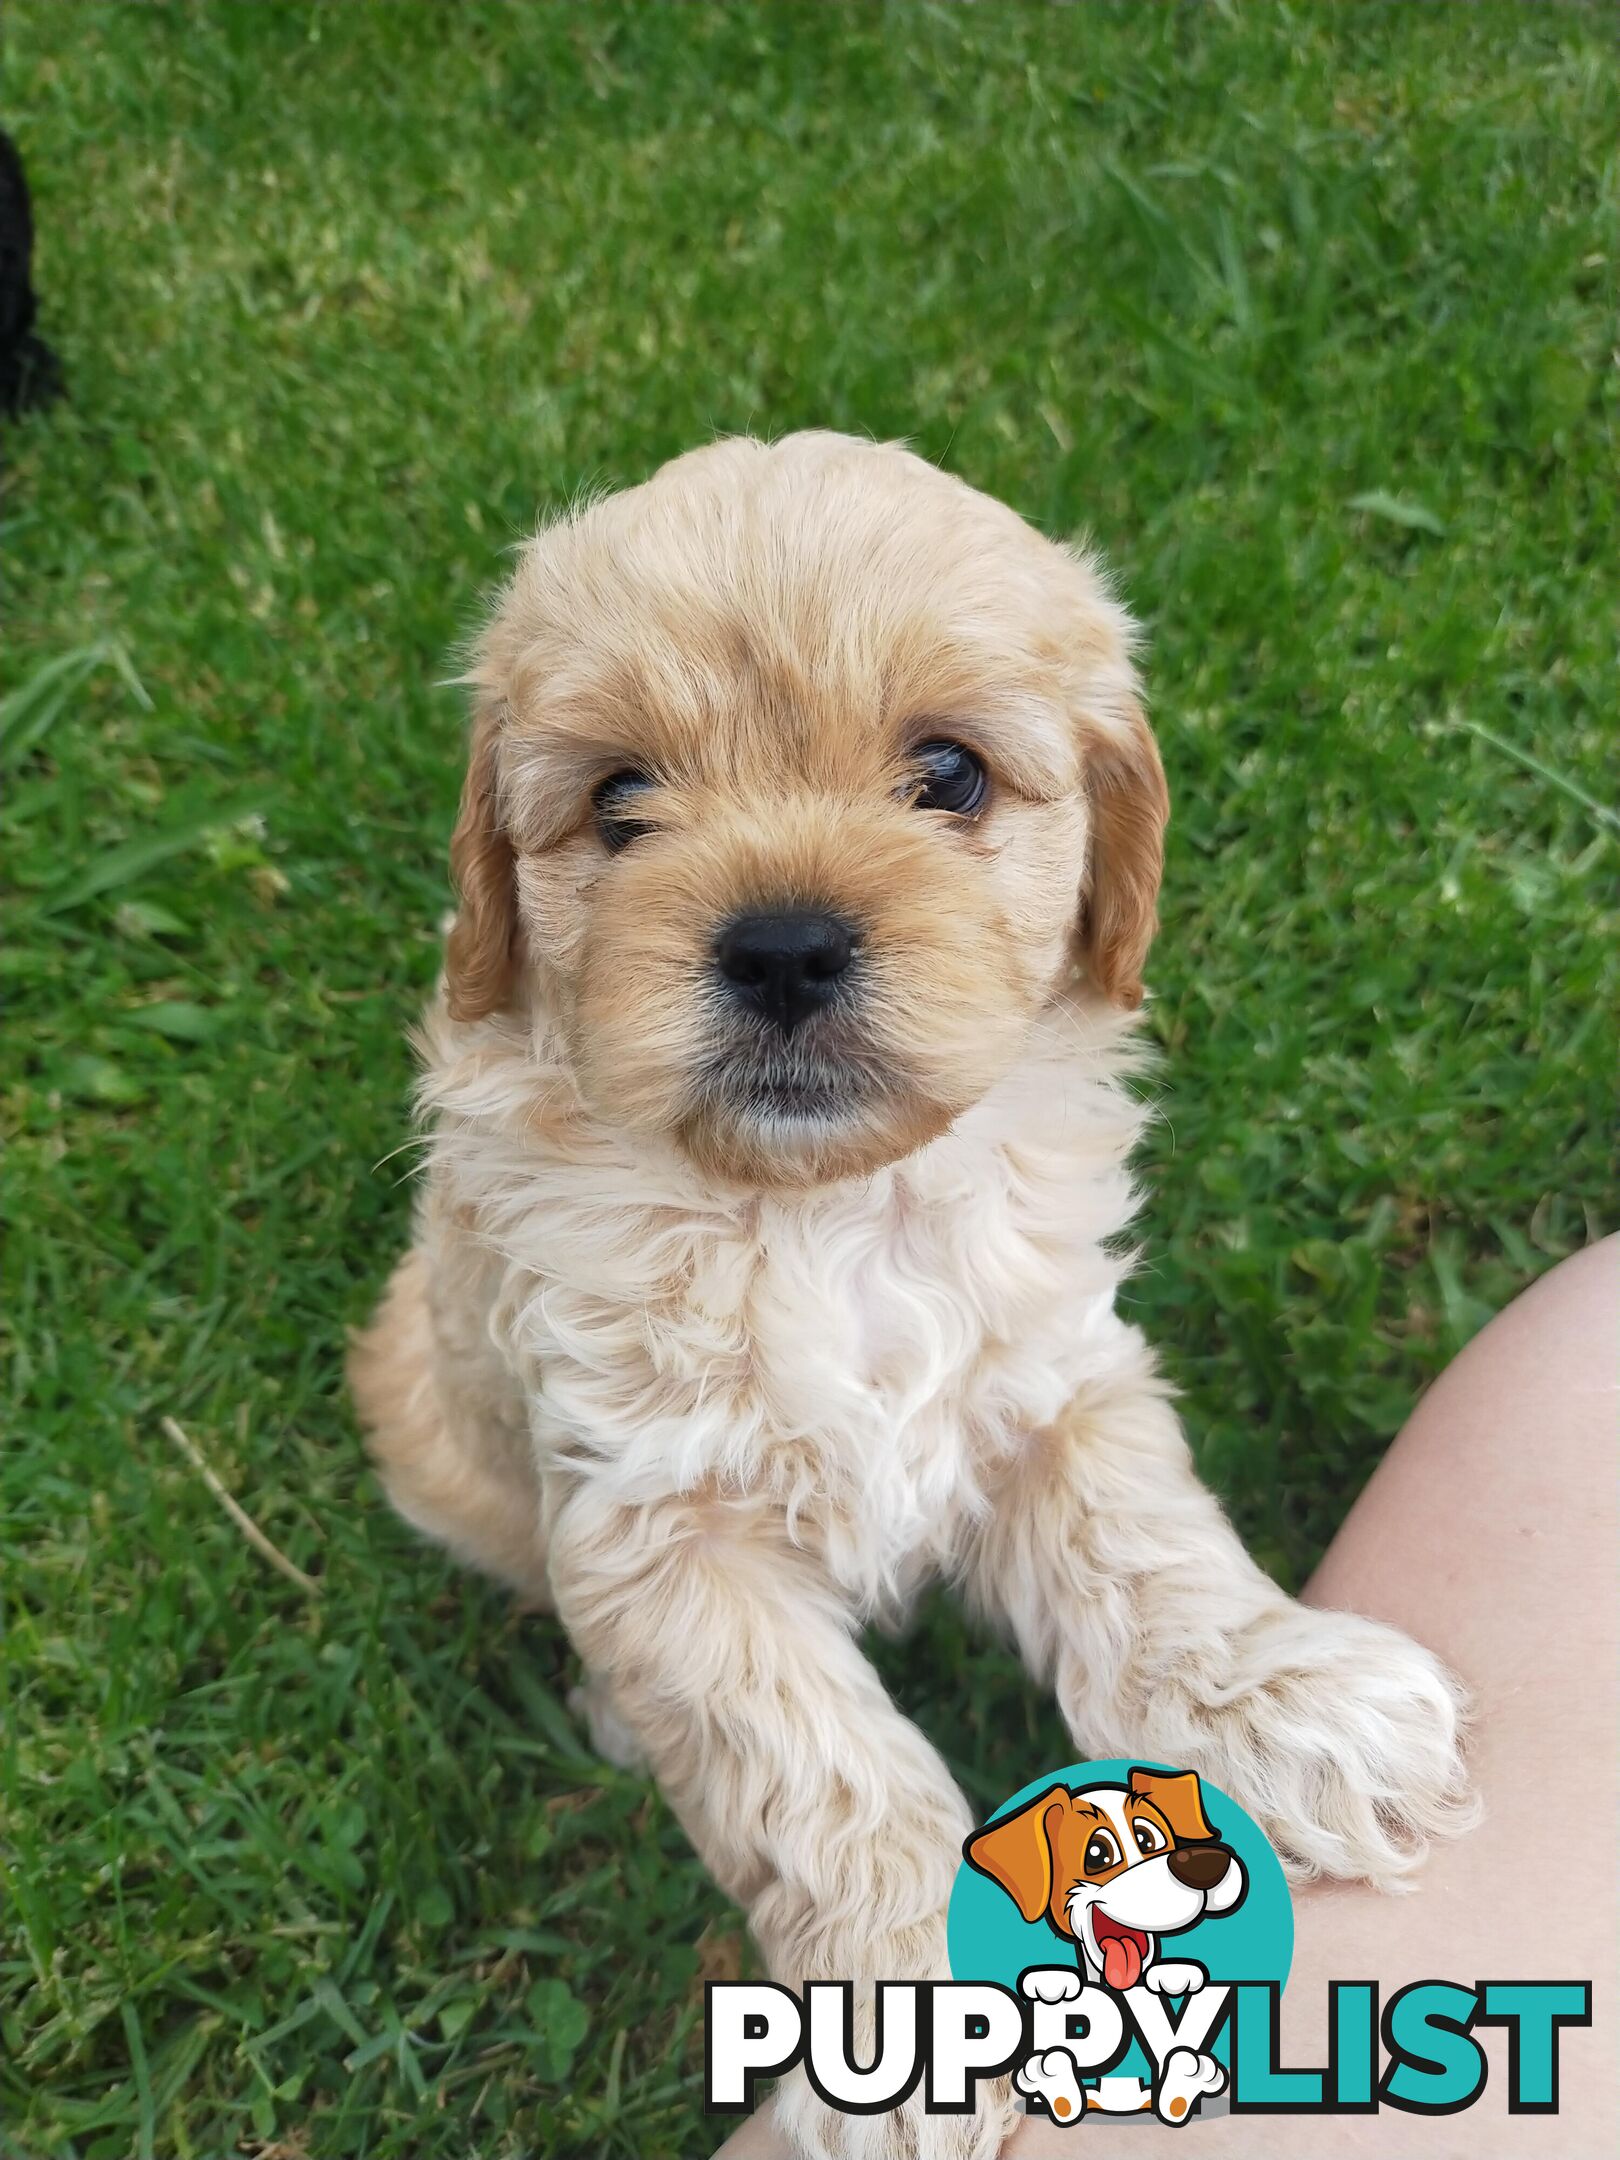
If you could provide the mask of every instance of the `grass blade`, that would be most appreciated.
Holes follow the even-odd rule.
[[[1437,537],[1444,536],[1445,526],[1435,513],[1423,505],[1397,496],[1385,490],[1375,489],[1350,498],[1347,507],[1381,519],[1405,529],[1421,531]]]
[[[0,770],[11,770],[44,738],[75,692],[107,657],[106,647],[98,644],[67,652],[41,666],[30,679],[0,699]]]
[[[262,808],[265,798],[263,792],[198,809],[155,832],[144,834],[116,846],[76,877],[45,897],[40,912],[51,915],[77,906],[94,897],[131,884],[160,863],[197,845],[213,832],[233,825]]]

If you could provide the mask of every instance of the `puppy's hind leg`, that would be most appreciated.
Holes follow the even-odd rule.
[[[569,1691],[566,1701],[571,1712],[586,1726],[593,1751],[599,1758],[619,1769],[639,1771],[648,1767],[648,1755],[636,1733],[622,1714],[605,1678],[587,1669],[581,1683]]]
[[[398,1265],[371,1324],[351,1342],[348,1376],[373,1460],[393,1505],[411,1524],[465,1562],[510,1586],[530,1606],[550,1606],[538,1485],[521,1391],[490,1340],[486,1323],[500,1265],[459,1231],[434,1236],[430,1208],[423,1239]]]

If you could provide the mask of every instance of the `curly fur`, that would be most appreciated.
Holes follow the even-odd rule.
[[[896,1617],[930,1577],[954,1578],[1052,1686],[1083,1754],[1135,1754],[1201,1770],[1253,1812],[1298,1868],[1401,1881],[1431,1835],[1467,1820],[1459,1690],[1423,1649],[1363,1619],[1301,1609],[1256,1569],[1204,1487],[1146,1344],[1115,1312],[1141,1109],[1130,1088],[1132,1023],[1156,895],[1167,799],[1136,696],[1128,622],[1095,568],[901,451],[826,437],[720,445],[562,521],[527,550],[474,660],[475,742],[455,853],[463,903],[420,1041],[430,1148],[413,1249],[353,1361],[355,1389],[388,1490],[413,1523],[533,1598],[552,1597],[591,1675],[587,1697],[646,1755],[707,1864],[746,1910],[773,1973],[786,1981],[944,1976],[944,1913],[969,1816],[939,1756],[889,1701],[854,1640],[863,1621]],[[768,1049],[726,1017],[708,969],[716,923],[780,891],[842,909],[863,935],[858,990],[816,1036],[815,1069],[848,1076],[848,1094],[800,1121],[762,1112],[745,1078]],[[774,2104],[802,2153],[991,2154],[1012,2118],[1005,2084],[962,2121],[836,2117],[791,2077]],[[974,739],[997,789],[974,827],[912,810],[897,776],[919,731]],[[595,782],[625,764],[651,775],[645,838],[610,855],[589,811]]]

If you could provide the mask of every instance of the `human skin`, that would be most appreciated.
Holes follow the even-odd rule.
[[[1318,1882],[1295,1894],[1295,1956],[1282,2007],[1279,2061],[1308,2067],[1325,2062],[1328,1985],[1332,1979],[1378,1979],[1383,1995],[1421,1978],[1590,1980],[1594,2022],[1560,2034],[1560,2112],[1542,2117],[1507,2113],[1508,2037],[1501,2027],[1476,2031],[1490,2066],[1485,2092],[1456,2116],[1211,2117],[1175,2130],[1152,2120],[1131,2125],[1132,2160],[1194,2144],[1200,2160],[1326,2160],[1363,2155],[1426,2160],[1607,2160],[1620,2146],[1615,2064],[1620,2057],[1620,1871],[1616,1851],[1620,1816],[1620,1489],[1616,1478],[1620,1364],[1620,1238],[1610,1238],[1564,1262],[1491,1322],[1426,1394],[1354,1507],[1303,1595],[1307,1602],[1381,1618],[1430,1646],[1470,1683],[1475,1699],[1474,1769],[1486,1808],[1482,1825],[1457,1842],[1434,1848],[1410,1895],[1390,1896],[1358,1883]],[[1030,2116],[1005,2147],[1006,2160],[1049,2160],[1074,2151],[1070,2129]],[[790,2160],[764,2110],[727,2140],[716,2160]]]

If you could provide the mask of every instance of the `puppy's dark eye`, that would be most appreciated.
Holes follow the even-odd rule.
[[[635,797],[656,785],[649,776],[632,768],[611,775],[595,789],[592,799],[598,833],[604,846],[611,852],[616,852],[651,830],[649,825],[635,818],[633,808]]]
[[[1117,1843],[1107,1831],[1093,1832],[1087,1843],[1083,1857],[1083,1866],[1087,1872],[1095,1872],[1114,1866],[1121,1857]]]
[[[969,817],[981,810],[988,792],[988,778],[983,764],[971,750],[956,742],[942,739],[924,742],[912,753],[912,763],[919,780],[912,802],[914,807]]]

